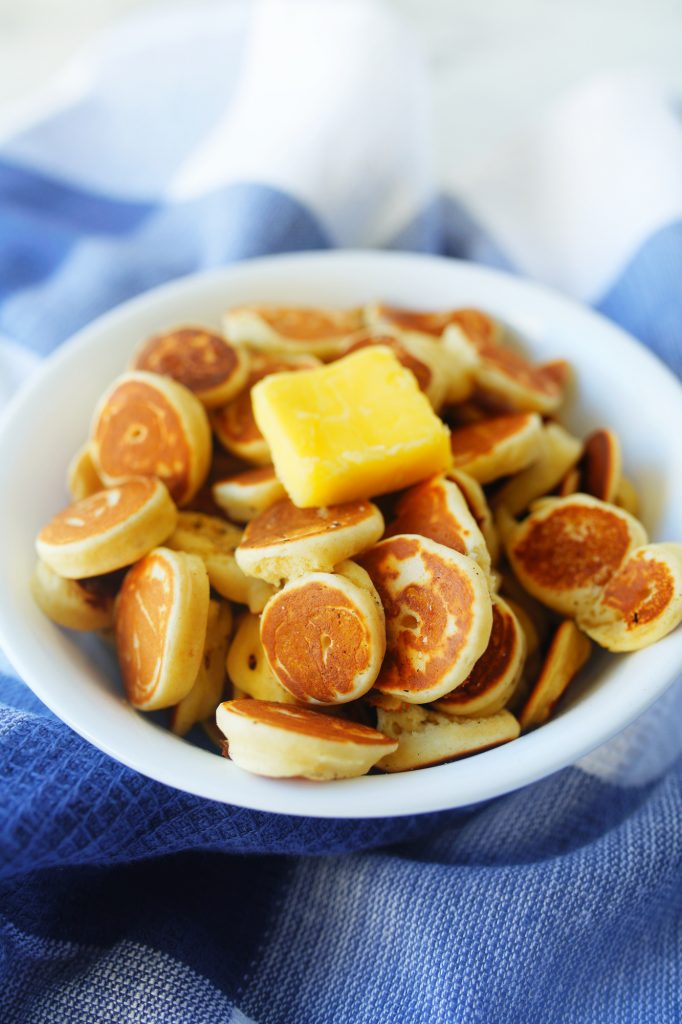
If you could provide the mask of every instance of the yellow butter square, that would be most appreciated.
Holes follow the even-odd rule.
[[[452,460],[448,429],[436,415],[411,372],[401,365],[390,349],[374,345],[325,366],[310,370],[275,374],[258,382],[252,390],[252,403],[257,424],[270,446],[276,472],[294,503],[300,507],[324,506],[398,490],[450,467]]]

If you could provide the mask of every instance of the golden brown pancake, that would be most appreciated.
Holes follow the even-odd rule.
[[[458,487],[485,540],[492,566],[496,565],[499,559],[500,543],[493,517],[484,492],[480,484],[472,477],[460,470],[450,470],[447,475]]]
[[[591,645],[589,640],[575,625],[571,620],[564,620],[556,631],[545,659],[540,674],[520,715],[520,722],[522,729],[543,724],[551,715],[556,705],[563,695],[572,679],[588,659],[591,652]]]
[[[199,401],[188,389],[169,378],[137,370],[124,375],[117,380],[101,399],[94,416],[91,432],[91,454],[96,471],[106,485],[114,485],[134,476],[156,476],[164,482],[176,503],[182,505],[190,501],[207,476],[211,457],[210,429],[204,408]]]
[[[267,466],[272,461],[268,445],[256,423],[252,408],[251,389],[259,381],[272,373],[309,369],[319,366],[319,361],[313,356],[302,354],[298,356],[289,356],[285,354],[270,355],[264,351],[250,354],[250,368],[244,387],[231,401],[212,415],[211,423],[216,436],[223,447],[229,452],[250,463]]]
[[[327,359],[341,354],[353,336],[363,328],[362,311],[358,309],[338,310],[313,307],[288,307],[273,305],[255,305],[231,308],[225,315],[224,324],[226,334],[231,341],[273,353],[290,352],[308,353]]]
[[[71,505],[55,516],[39,533],[36,542],[37,555],[57,574],[69,578],[81,578],[101,575],[131,564],[167,538],[175,527],[177,511],[164,485],[158,480],[148,477],[141,477],[99,492]]]
[[[575,615],[592,604],[632,549],[646,542],[646,534],[641,524],[622,510],[586,495],[578,494],[565,498],[544,499],[527,519],[513,529],[505,541],[508,555],[515,574],[525,589],[545,604],[562,614]]]
[[[232,346],[220,335],[200,327],[185,327],[154,336],[145,342],[134,358],[132,368],[169,376],[188,388],[209,408],[220,406],[235,396],[245,383],[248,371],[248,358],[245,350]]]
[[[363,776],[382,756],[396,749],[397,743],[368,726],[291,705],[255,700],[238,700],[220,704],[216,716],[217,724],[228,740],[229,757],[240,767],[257,774],[273,777],[303,777],[317,780]]]
[[[285,489],[278,479],[272,466],[266,466],[252,469],[217,480],[212,487],[213,498],[218,507],[234,522],[248,522],[280,500],[286,497]]]
[[[380,596],[386,615],[387,652],[376,686],[382,692],[392,694],[410,703],[424,703],[438,699],[463,682],[487,646],[492,626],[491,600],[485,575],[472,559],[425,537],[414,535],[398,535],[382,541],[358,560],[368,573]]]
[[[513,692],[523,670],[526,650],[525,636],[520,624],[509,605],[497,595],[492,603],[493,623],[488,647],[478,660],[468,678],[458,687],[435,703],[436,709],[445,713],[464,716],[493,714],[501,709]]]
[[[478,392],[495,400],[500,400],[516,411],[552,412],[561,404],[570,375],[570,368],[565,361],[559,359],[543,365],[535,365],[521,353],[503,342],[503,332],[500,325],[490,317],[477,310],[460,310],[453,314],[445,334],[457,330],[462,332],[474,349],[478,357],[478,365],[474,373]]]
[[[622,461],[620,443],[616,434],[610,429],[600,429],[593,432],[585,441],[584,451],[580,466],[581,474],[580,490],[606,502],[615,502],[620,486]]]
[[[127,697],[133,706],[141,710],[153,710],[173,706],[185,698],[192,688],[199,670],[206,637],[209,603],[209,581],[203,562],[196,556],[163,548],[157,548],[136,564],[126,575],[116,606],[116,646]]]
[[[566,497],[580,491],[581,477],[578,467],[574,466],[569,469],[560,482],[557,492],[558,496],[562,497]]]
[[[517,738],[520,732],[519,723],[506,709],[482,718],[452,716],[443,714],[430,707],[403,704],[399,709],[390,709],[379,708],[377,712],[378,728],[398,743],[398,750],[383,757],[376,767],[387,772],[398,772],[434,766],[474,754]]]
[[[279,682],[268,665],[260,636],[260,617],[246,612],[240,619],[227,655],[226,666],[228,675],[233,687],[233,696],[235,700],[240,696],[276,702],[294,703],[295,699]]]
[[[289,579],[308,571],[329,571],[340,562],[366,549],[382,535],[384,526],[383,519],[378,508],[369,501],[357,501],[321,508],[298,508],[287,497],[273,505],[248,523],[236,553],[237,561],[245,573],[276,583],[283,579]]]
[[[280,684],[302,703],[333,704],[346,703],[362,696],[370,689],[378,674],[385,651],[384,615],[378,600],[345,576],[328,573],[308,573],[292,581],[270,599],[262,614],[260,630],[262,644],[269,666]]]
[[[440,474],[406,490],[395,506],[395,517],[386,530],[387,537],[403,534],[419,534],[473,558],[486,573],[490,572],[491,566],[490,557],[485,540],[457,484]]]
[[[659,640],[677,626],[682,619],[682,545],[673,543],[643,545],[632,552],[605,585],[593,607],[584,609],[579,617],[579,625],[599,644],[613,651],[626,651],[637,650]]]
[[[514,474],[525,468],[537,458],[540,451],[542,426],[540,418],[535,412],[488,419],[451,431],[451,442],[454,468],[463,470],[480,483],[488,483],[500,477]]]

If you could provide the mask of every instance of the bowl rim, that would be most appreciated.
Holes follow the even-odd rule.
[[[51,691],[49,676],[50,659],[47,653],[15,639],[21,635],[4,573],[0,572],[0,645],[17,672],[50,710],[89,742],[118,761],[162,783],[219,802],[276,813],[325,818],[358,818],[389,817],[469,806],[525,786],[571,764],[614,736],[647,709],[677,678],[682,660],[671,657],[646,688],[614,708],[600,699],[599,688],[588,696],[592,713],[576,730],[573,718],[585,709],[576,707],[512,743],[465,759],[404,774],[368,776],[321,785],[300,780],[272,780],[240,773],[243,779],[237,789],[225,779],[223,793],[216,779],[187,782],[168,762],[183,761],[201,778],[203,758],[210,757],[224,771],[222,759],[184,743],[187,758],[177,758],[177,738],[159,729],[157,749],[164,754],[162,770],[142,752],[125,749],[93,730],[88,717],[63,707]],[[126,323],[139,312],[172,299],[177,301],[199,290],[231,285],[273,267],[327,264],[331,268],[367,268],[368,273],[378,265],[447,266],[465,279],[485,281],[494,289],[511,292],[599,334],[601,344],[617,350],[631,365],[631,370],[650,376],[669,404],[678,404],[682,426],[682,383],[656,355],[605,317],[541,285],[498,270],[451,258],[417,253],[364,250],[324,250],[259,257],[178,278],[134,297],[90,322],[48,356],[14,397],[0,417],[0,471],[13,428],[57,368],[74,360],[96,343],[99,333]],[[515,748],[520,756],[510,759],[506,751]],[[682,652],[681,640],[671,648]]]

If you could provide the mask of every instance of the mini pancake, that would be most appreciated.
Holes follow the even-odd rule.
[[[545,605],[564,615],[575,616],[587,612],[599,597],[602,589],[618,570],[630,552],[646,542],[646,534],[641,524],[622,510],[586,495],[578,494],[565,498],[544,499],[525,520],[511,529],[505,542],[508,557],[515,574],[522,586]]]
[[[560,482],[556,492],[558,496],[563,497],[569,496],[581,490],[581,475],[577,466],[574,466],[569,469]]]
[[[406,771],[441,764],[485,750],[517,738],[520,730],[517,720],[506,709],[482,718],[449,716],[425,707],[417,707],[404,704],[400,710],[377,709],[377,727],[387,736],[395,739],[399,745],[396,752],[387,755],[376,765],[379,769],[389,773]]]
[[[551,626],[551,612],[522,586],[508,566],[506,566],[502,576],[500,591],[502,595],[511,606],[524,627],[524,614],[530,621],[537,637],[537,646],[543,646],[548,639]],[[525,628],[527,644],[527,653],[530,654],[533,648],[529,633]],[[519,608],[523,615],[516,609]]]
[[[617,506],[622,508],[637,518],[639,512],[640,504],[639,496],[633,483],[628,477],[621,477],[619,487],[614,502]]]
[[[147,477],[142,477],[96,493],[69,506],[54,517],[38,534],[35,547],[39,556],[57,575],[75,579],[101,575],[131,564],[167,538],[174,528],[177,520],[177,511],[166,488],[160,481]]]
[[[582,444],[557,423],[548,423],[542,430],[540,447],[536,458],[530,466],[509,480],[495,496],[494,503],[496,507],[505,506],[511,514],[515,515],[527,508],[531,502],[553,490],[559,483],[571,467],[577,463],[582,451]]]
[[[405,491],[395,506],[395,517],[387,529],[385,536],[390,537],[399,534],[419,534],[471,557],[487,575],[491,570],[491,561],[485,540],[474,518],[464,497],[456,483],[442,475],[438,475],[412,487]]]
[[[478,716],[496,713],[503,708],[514,691],[523,671],[526,653],[526,642],[523,630],[511,607],[497,595],[492,605],[493,621],[489,643],[485,651],[476,663],[469,677],[452,692],[435,703],[436,710],[456,716]]]
[[[542,447],[542,421],[537,413],[523,413],[509,416],[497,417],[456,429],[451,432],[451,442],[454,468],[462,470],[482,484],[488,483],[501,477],[515,474],[532,464],[539,457]]]
[[[383,604],[386,616],[387,653],[375,685],[378,690],[398,697],[410,703],[420,704],[436,700],[464,682],[487,647],[492,627],[491,599],[485,574],[471,558],[425,537],[414,535],[398,535],[382,541],[358,560],[369,574]]]
[[[228,310],[224,318],[224,329],[227,336],[233,343],[264,350],[269,353],[303,353],[315,355],[323,359],[331,359],[341,354],[356,333],[364,327],[361,309],[337,310],[309,307],[287,307],[271,305],[238,306]]]
[[[260,612],[273,592],[272,587],[262,581],[247,577],[236,562],[235,551],[242,538],[242,533],[239,528],[221,518],[196,512],[183,512],[178,515],[176,528],[166,542],[169,548],[193,554],[199,556],[205,564],[211,585],[222,597],[249,606],[251,611]]]
[[[149,553],[127,573],[116,606],[116,646],[126,694],[131,704],[139,710],[149,711],[173,706],[188,695],[197,677],[206,639],[209,602],[209,581],[203,562],[196,556],[160,547]]]
[[[439,408],[442,402],[455,403],[464,401],[472,392],[474,385],[473,369],[477,358],[464,338],[457,331],[446,339],[444,332],[453,315],[452,312],[436,313],[416,311],[383,304],[373,304],[365,307],[365,318],[372,330],[393,336],[414,355],[427,361],[444,386],[444,395],[435,408]]]
[[[273,373],[310,369],[320,365],[319,360],[312,356],[303,354],[296,356],[284,354],[270,355],[264,352],[250,354],[250,368],[244,388],[226,405],[212,414],[211,424],[218,441],[227,451],[249,463],[260,465],[269,465],[272,461],[269,447],[256,423],[252,407],[251,390],[257,382]]]
[[[235,700],[240,696],[282,703],[295,703],[295,699],[278,681],[268,664],[260,637],[260,616],[247,613],[241,617],[227,655],[226,667],[228,676],[233,686],[233,696]]]
[[[542,724],[547,721],[573,678],[589,658],[592,646],[589,640],[575,625],[571,620],[565,620],[556,630],[538,678],[520,715],[521,728],[525,729]]]
[[[682,618],[682,544],[660,543],[641,546],[633,551],[607,583],[598,599],[592,607],[583,609],[577,623],[596,642],[610,650],[620,652],[633,651],[657,642],[678,626]]]
[[[542,365],[534,364],[515,348],[502,342],[503,333],[499,327],[476,311],[459,311],[465,314],[449,325],[443,338],[446,342],[451,334],[459,331],[469,344],[477,359],[474,375],[477,390],[495,400],[501,401],[517,412],[535,411],[546,415],[553,412],[561,405],[570,376],[570,368],[565,361],[558,360]]]
[[[499,559],[500,546],[499,539],[491,511],[484,492],[480,484],[472,477],[460,470],[449,470],[447,475],[458,487],[484,538],[489,554],[491,563],[494,567]]]
[[[212,494],[215,502],[229,518],[236,522],[247,522],[266,510],[278,501],[286,497],[286,491],[278,479],[272,466],[266,466],[249,470],[217,481],[212,488]]]
[[[218,726],[227,738],[230,758],[244,770],[271,777],[302,777],[315,780],[350,778],[365,775],[377,761],[397,748],[397,742],[370,727],[299,707],[265,701],[243,700],[222,703],[218,708],[216,718]]]
[[[131,369],[147,371],[171,377],[190,390],[208,409],[221,406],[233,398],[242,388],[246,382],[249,363],[248,354],[244,349],[230,345],[222,336],[200,326],[181,327],[152,337],[143,344],[134,357]]]
[[[213,446],[212,459],[208,475],[198,492],[194,496],[184,507],[187,511],[195,511],[210,515],[223,517],[223,510],[214,500],[212,490],[214,483],[231,476],[236,475],[249,469],[249,465],[242,460],[224,450],[215,439]]]
[[[290,579],[310,571],[330,571],[336,564],[365,550],[378,540],[384,529],[383,517],[375,505],[367,501],[359,501],[319,508],[298,508],[286,497],[256,517],[247,525],[236,553],[237,563],[245,573],[277,585],[283,580]]]
[[[191,690],[172,710],[170,725],[171,731],[180,736],[186,735],[195,724],[213,716],[222,698],[225,684],[225,661],[232,625],[232,612],[228,604],[210,599],[209,603],[205,643],[198,672]]]
[[[90,496],[96,492],[104,489],[104,485],[97,473],[91,458],[89,444],[86,444],[77,451],[69,464],[67,472],[67,487],[72,501],[79,501]]]
[[[99,401],[92,423],[90,451],[96,471],[105,484],[114,485],[136,476],[156,476],[164,482],[176,504],[183,505],[190,501],[206,478],[211,461],[211,438],[208,420],[202,404],[187,388],[173,380],[153,373],[136,371],[120,376]]]
[[[31,580],[31,592],[36,603],[47,617],[64,628],[81,631],[91,631],[111,628],[113,622],[113,614],[115,591],[107,586],[108,577],[96,577],[82,580],[66,579],[58,575],[45,563],[39,560],[36,564]],[[99,580],[105,581],[100,585]]]
[[[264,652],[271,670],[279,682],[300,702],[326,705],[347,703],[364,695],[372,686],[379,672],[386,648],[384,614],[378,600],[343,575],[319,572],[311,572],[292,580],[270,599],[261,616],[260,633]]]
[[[593,432],[585,441],[583,455],[580,466],[581,478],[579,490],[606,502],[614,502],[620,486],[622,467],[621,447],[617,435],[610,429],[600,429]]]

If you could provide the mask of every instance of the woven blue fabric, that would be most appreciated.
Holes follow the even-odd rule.
[[[682,1018],[682,838],[681,685],[626,733],[573,768],[495,802],[461,811],[390,819],[328,821],[268,814],[212,803],[144,778],[87,744],[50,713],[5,664],[0,664],[0,1019],[10,1024],[85,1022],[316,1024],[536,1024],[677,1024]],[[538,270],[523,263],[511,221],[497,222],[483,191],[460,192],[435,177],[427,188],[419,156],[425,140],[412,102],[422,86],[410,43],[380,6],[360,1],[327,8],[329,88],[318,66],[320,103],[353,159],[328,165],[324,136],[308,151],[305,123],[281,127],[282,112],[310,104],[310,134],[322,132],[315,91],[305,80],[296,94],[296,48],[320,44],[321,6],[298,0],[290,5],[240,4],[136,23],[102,47],[97,75],[83,74],[82,93],[41,114],[0,147],[0,336],[0,364],[6,385],[27,368],[27,350],[42,357],[95,316],[134,294],[182,274],[266,253],[354,244],[409,248],[468,258],[523,273]],[[639,227],[621,251],[596,255],[591,301],[682,373],[682,221],[657,211],[648,230]],[[282,131],[289,145],[274,149],[258,174],[243,157],[243,110],[253,131]],[[584,298],[587,290],[567,255],[546,276]],[[591,137],[600,139],[599,119],[619,104],[601,89]],[[254,99],[254,70],[277,81],[265,101]],[[400,112],[402,130],[392,137],[384,104]],[[294,57],[284,77],[271,38]],[[560,242],[538,238],[548,260]],[[587,207],[576,222],[576,232],[590,228]],[[501,198],[509,176],[497,161]],[[396,96],[386,98],[386,77],[396,83]],[[193,72],[179,86],[177,67]],[[370,129],[352,134],[364,116]]]

